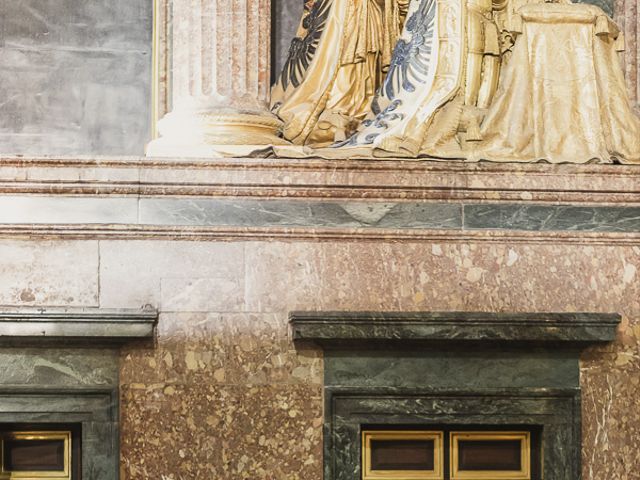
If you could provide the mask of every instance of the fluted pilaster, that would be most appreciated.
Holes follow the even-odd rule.
[[[148,146],[147,154],[155,156],[208,156],[220,154],[241,154],[254,150],[256,146],[285,143],[277,137],[280,121],[268,111],[270,84],[270,24],[271,0],[173,0],[172,32],[172,111],[159,122],[160,137]]]

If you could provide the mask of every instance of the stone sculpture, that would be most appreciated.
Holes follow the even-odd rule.
[[[317,0],[307,2],[298,37],[294,40],[288,62],[273,92],[273,111],[284,121],[284,137],[298,147],[274,147],[276,154],[338,158],[370,158],[399,157],[532,162],[537,161],[585,163],[590,161],[640,163],[640,120],[634,113],[629,102],[617,53],[625,43],[615,23],[598,7],[567,2],[547,3],[538,0],[411,0],[409,4],[390,0]],[[396,33],[397,24],[405,18],[402,33]],[[391,41],[395,44],[392,55],[388,53]]]
[[[284,137],[295,143],[317,145],[327,145],[344,136],[364,119],[370,107],[371,102],[389,66],[394,45],[401,32],[404,16],[409,0],[316,0],[306,2],[298,34],[292,41],[289,55],[278,81],[272,90],[272,110],[285,120]]]

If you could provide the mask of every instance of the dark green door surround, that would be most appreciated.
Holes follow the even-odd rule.
[[[325,379],[324,480],[356,480],[361,478],[361,462],[360,433],[363,426],[471,425],[518,426],[541,429],[544,478],[556,480],[579,480],[581,476],[581,419],[579,355],[586,346],[613,341],[620,315],[581,313],[505,314],[459,312],[437,313],[295,312],[290,315],[293,340],[299,344],[310,342],[324,348]]]
[[[158,314],[155,310],[50,308],[13,309],[0,309],[0,378],[0,424],[47,425],[79,425],[81,429],[82,479],[87,480],[118,480],[119,474],[119,347],[129,342],[147,342],[153,340]]]

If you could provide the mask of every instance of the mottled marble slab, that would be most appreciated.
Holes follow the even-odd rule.
[[[608,206],[541,205],[511,205],[505,204],[497,205],[487,204],[483,205],[464,205],[464,228],[471,229],[496,229],[538,231],[573,231],[596,232],[640,232],[640,207]]]
[[[8,240],[0,241],[0,257],[2,265],[0,269],[0,305],[9,306],[34,306],[43,307],[64,305],[71,307],[97,307],[99,294],[99,259],[98,242],[90,241],[36,242],[27,240],[20,241]]]
[[[344,202],[260,200],[186,199],[142,199],[140,203],[140,223],[147,224],[190,225],[257,227],[285,226],[290,227],[404,228],[426,228],[445,229],[460,228],[462,224],[461,206],[454,204],[417,203]]]
[[[480,342],[484,344],[516,342],[554,343],[559,342],[579,344],[609,342],[615,339],[617,327],[621,320],[620,314],[582,313],[490,313],[468,312],[385,312],[291,312],[290,319],[293,339],[315,342],[326,347],[334,347],[347,344],[374,342],[389,346],[395,346],[413,342],[432,342],[440,346],[445,342]]]

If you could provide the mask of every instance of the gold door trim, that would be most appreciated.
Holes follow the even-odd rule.
[[[451,480],[531,480],[531,437],[530,432],[467,432],[450,432],[450,464]],[[492,441],[509,440],[519,440],[521,444],[521,469],[517,471],[473,471],[469,470],[459,471],[459,453],[458,444],[460,440]]]
[[[67,431],[19,431],[17,432],[7,432],[0,435],[0,480],[71,480],[71,432]],[[25,471],[17,472],[5,470],[4,447],[4,443],[6,439],[15,440],[64,440],[64,471]]]
[[[362,431],[362,476],[363,480],[444,480],[444,475],[443,467],[444,463],[443,432],[435,431]],[[434,440],[434,469],[429,471],[421,470],[371,470],[371,444],[372,440]]]

